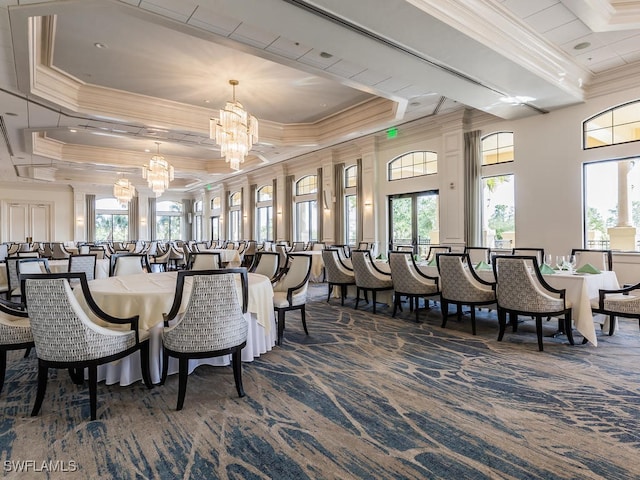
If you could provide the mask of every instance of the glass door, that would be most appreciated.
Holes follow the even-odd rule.
[[[389,249],[395,250],[400,246],[412,246],[413,252],[425,258],[430,244],[439,244],[439,219],[438,215],[439,205],[439,196],[437,191],[431,191],[408,194],[389,196],[389,240],[390,238]]]

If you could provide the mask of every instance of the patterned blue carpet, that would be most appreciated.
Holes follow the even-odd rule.
[[[600,336],[598,348],[586,345],[569,346],[564,338],[545,338],[545,352],[538,352],[532,321],[522,324],[516,334],[508,331],[503,342],[497,342],[496,315],[485,311],[478,315],[478,336],[471,336],[469,319],[450,319],[446,329],[441,329],[439,308],[422,315],[423,323],[416,324],[408,310],[391,319],[389,307],[380,307],[374,316],[370,306],[356,312],[350,299],[342,309],[338,301],[324,302],[325,286],[315,286],[308,308],[309,337],[305,336],[296,313],[289,314],[284,345],[242,367],[246,398],[237,398],[231,368],[199,367],[189,378],[184,411],[176,412],[177,378],[172,375],[164,386],[148,391],[140,383],[129,387],[98,385],[98,421],[89,421],[88,389],[75,386],[64,371],[52,373],[40,416],[29,417],[35,395],[37,365],[34,355],[24,360],[21,352],[10,353],[7,377],[0,401],[0,453],[4,478],[236,479],[640,479],[639,445],[640,437],[640,332],[633,322],[625,323],[614,337]],[[552,321],[547,326],[550,334],[558,323]],[[28,474],[16,471],[21,466],[30,470]]]

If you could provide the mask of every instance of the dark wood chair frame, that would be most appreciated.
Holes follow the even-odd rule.
[[[344,306],[344,301],[347,296],[347,290],[349,285],[355,285],[355,280],[353,281],[344,283],[328,282],[328,287],[327,302],[329,302],[334,286],[340,287],[341,295],[341,306]],[[353,273],[353,268],[345,264],[342,260],[338,252],[338,248],[326,248],[322,251],[327,251],[336,252],[336,256],[340,265],[346,270]]]
[[[613,257],[612,250],[604,249],[587,249],[573,248],[570,255],[575,255],[580,252],[591,253],[599,253],[606,254],[607,258],[607,270],[612,272],[613,268]]]
[[[151,268],[148,256],[147,254],[129,253],[116,253],[111,255],[110,260],[110,271],[109,275],[112,276],[114,275],[116,264],[119,258],[126,257],[136,257],[140,258],[141,266],[149,273],[151,273]]]
[[[217,257],[218,267],[220,269],[224,268],[221,259],[221,254],[218,252],[197,252],[193,251],[189,256],[189,260],[187,264],[187,270],[191,270],[197,256],[212,256]]]
[[[640,327],[640,313],[624,313],[612,311],[605,309],[604,304],[605,296],[608,294],[620,294],[627,295],[632,291],[640,289],[640,283],[629,285],[619,289],[608,290],[606,289],[600,289],[598,299],[598,308],[592,308],[592,313],[605,315],[609,316],[609,330],[608,335],[611,336],[614,334],[618,317],[637,319]],[[582,343],[586,343],[588,340],[584,339]]]
[[[249,272],[253,273],[257,268],[260,262],[260,260],[263,255],[272,256],[276,256],[276,270],[274,274],[270,279],[271,282],[274,282],[277,277],[278,279],[280,275],[279,273],[281,269],[280,264],[280,255],[278,252],[266,251],[256,251],[253,261],[251,265],[248,270]]]
[[[286,312],[294,310],[301,310],[301,319],[304,331],[306,335],[309,335],[306,320],[306,303],[299,305],[292,305],[292,301],[293,293],[304,286],[308,281],[310,276],[312,259],[309,255],[298,253],[292,253],[287,256],[290,257],[303,257],[308,259],[308,265],[307,272],[303,280],[298,285],[288,288],[287,293],[287,300],[290,306],[284,307],[274,307],[277,321],[277,345],[281,345],[283,338],[285,326],[285,316]],[[286,272],[278,277],[280,278],[286,274]]]
[[[411,313],[415,310],[416,317],[415,322],[419,324],[419,299],[422,298],[426,301],[423,310],[430,310],[429,301],[430,297],[438,297],[431,300],[439,300],[440,292],[439,283],[440,279],[436,276],[430,276],[423,273],[416,264],[414,255],[412,252],[401,250],[389,251],[389,263],[391,260],[391,255],[409,255],[415,272],[419,276],[425,279],[434,281],[437,291],[429,294],[417,294],[401,292],[394,288],[394,303],[392,317],[395,317],[398,307],[402,312],[402,297],[406,297],[409,301],[409,307]]]

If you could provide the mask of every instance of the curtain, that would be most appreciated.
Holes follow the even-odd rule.
[[[345,239],[344,228],[344,176],[345,164],[341,163],[334,166],[334,190],[335,206],[333,211],[334,215],[334,222],[335,234],[334,242],[340,244],[344,243]]]
[[[156,231],[156,197],[148,197],[148,218],[147,222],[149,230],[149,237],[151,241],[157,240]]]
[[[465,241],[467,246],[476,247],[482,246],[481,229],[481,180],[480,173],[481,147],[480,130],[465,132],[464,137],[465,144],[464,151],[464,191],[465,195],[464,199],[465,219]]]
[[[193,225],[192,227],[193,219],[193,203],[194,203],[192,199],[182,199],[183,214],[184,230],[185,236],[184,240],[188,241],[193,240]]]
[[[238,240],[247,239],[244,228],[245,224],[244,219],[247,211],[247,207],[244,201],[244,187],[241,187],[240,192],[240,203],[241,201],[240,210],[240,223],[239,236]]]
[[[323,241],[323,220],[324,216],[323,193],[323,170],[321,167],[317,169],[317,229],[317,237],[314,241]]]
[[[95,223],[96,218],[95,205],[95,194],[88,194],[85,196],[86,206],[86,219],[85,217],[86,236],[87,242],[95,242],[95,230],[96,232]]]
[[[138,196],[136,195],[129,201],[128,208],[128,230],[129,240],[139,240],[139,215]]]
[[[272,238],[267,240],[271,240],[275,241],[278,237],[278,226],[277,211],[278,207],[277,198],[277,180],[278,179],[274,178],[272,184],[272,223],[273,229],[272,234]]]
[[[230,204],[230,194],[231,194],[230,190],[226,190],[223,198],[221,204],[221,211],[224,212],[224,221],[220,223],[222,223],[221,227],[224,226],[224,228],[221,232],[221,235],[224,240],[231,240],[230,231],[230,212],[229,208]]]
[[[293,217],[294,213],[293,196],[293,190],[295,177],[292,175],[285,176],[285,207],[283,210],[283,219],[284,231],[287,237],[282,240],[294,241],[293,228]]]
[[[256,203],[257,184],[250,185],[249,206],[248,212],[249,224],[248,222],[249,228],[247,239],[250,240],[256,240],[255,229]]]
[[[357,159],[357,164],[356,195],[357,204],[356,211],[357,209],[356,224],[357,225],[356,232],[356,246],[363,240],[363,228],[364,206],[363,181],[362,180],[362,158]]]

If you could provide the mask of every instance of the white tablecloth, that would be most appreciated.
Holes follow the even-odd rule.
[[[109,277],[110,262],[109,259],[96,259],[95,279],[101,279]],[[62,273],[67,272],[68,268],[68,258],[63,260],[49,260],[49,266],[52,273]]]
[[[220,254],[221,262],[226,263],[228,267],[237,267],[241,266],[242,259],[239,254],[238,250],[232,249],[201,249],[200,252],[216,252]]]
[[[324,272],[324,264],[321,250],[310,250],[306,251],[291,252],[297,254],[303,254],[311,256],[311,265],[310,282],[321,283],[324,279],[323,270]]]
[[[162,339],[163,313],[168,313],[173,303],[177,277],[177,271],[114,277],[89,282],[90,290],[97,304],[107,313],[120,317],[140,316],[140,327],[150,331],[150,365],[152,382],[157,383],[160,379],[162,364]],[[263,275],[248,273],[249,289],[247,318],[249,326],[247,345],[242,351],[242,361],[249,362],[272,349],[275,344],[277,333],[273,308],[273,290],[269,279]],[[107,384],[119,383],[124,386],[142,379],[139,352],[99,369],[99,380],[106,380]],[[199,365],[204,364],[219,366],[230,364],[230,355],[208,359],[194,360],[189,361],[189,374]],[[186,308],[190,290],[190,282],[186,280],[181,311]],[[178,373],[178,361],[175,359],[170,359],[169,374]],[[80,290],[75,293],[82,307],[88,311],[87,305]]]

